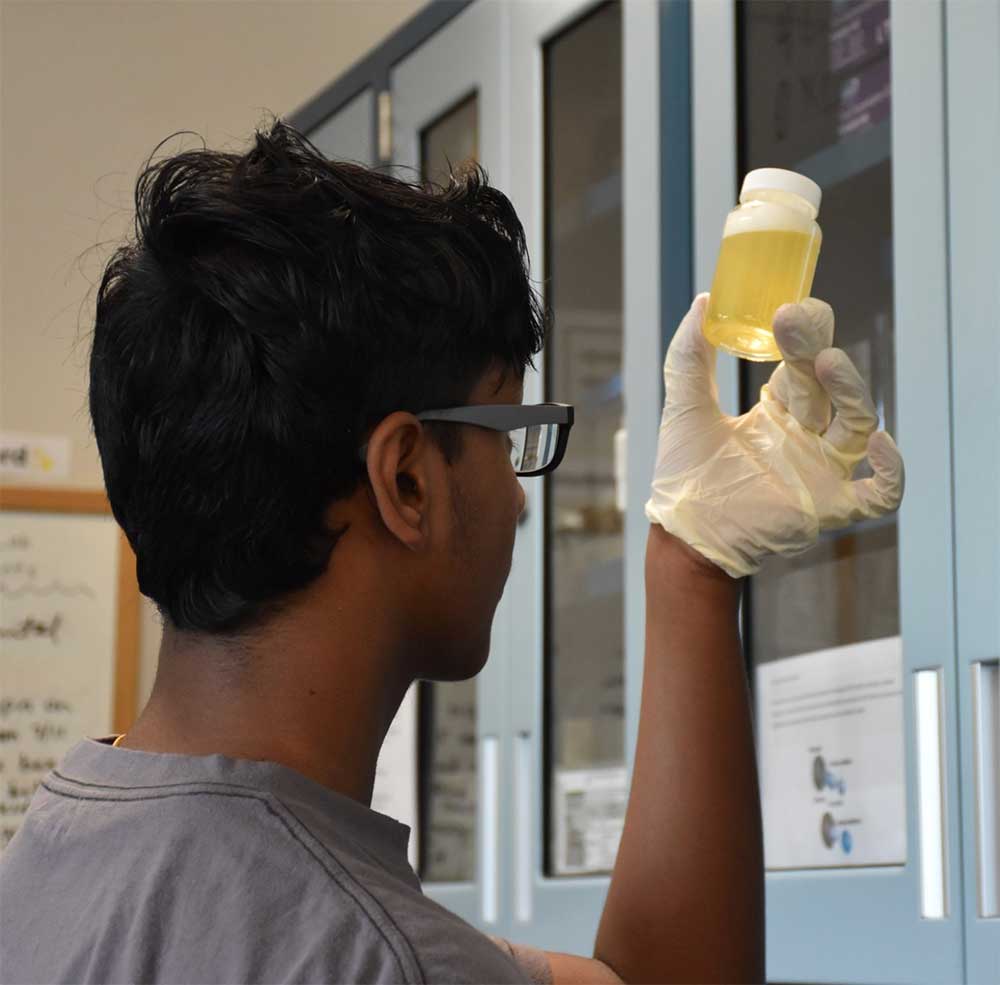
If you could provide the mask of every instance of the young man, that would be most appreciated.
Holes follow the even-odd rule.
[[[90,406],[110,502],[137,555],[139,586],[157,605],[165,623],[156,682],[148,704],[127,736],[80,741],[43,783],[0,865],[0,977],[6,982],[690,982],[763,980],[763,877],[760,821],[748,693],[736,628],[740,581],[769,553],[802,551],[823,529],[897,508],[902,491],[902,464],[854,367],[832,343],[833,315],[820,301],[781,309],[774,328],[785,358],[749,414],[729,419],[716,406],[713,351],[700,333],[706,296],[697,297],[665,361],[666,401],[648,515],[646,662],[635,769],[623,838],[591,959],[490,940],[424,896],[406,857],[408,829],[369,808],[377,757],[388,726],[413,680],[465,680],[483,668],[524,502],[518,476],[556,467],[572,420],[564,406],[521,407],[522,374],[543,343],[544,318],[528,278],[523,232],[510,203],[474,169],[435,191],[325,159],[295,132],[278,122],[244,156],[191,150],[147,168],[137,184],[137,240],[114,255],[99,288],[91,363]],[[867,451],[875,478],[849,481]]]

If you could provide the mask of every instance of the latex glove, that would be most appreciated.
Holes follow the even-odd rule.
[[[775,338],[784,358],[761,391],[759,403],[738,418],[721,413],[715,376],[716,351],[701,332],[709,294],[698,294],[669,347],[664,367],[666,397],[660,427],[657,461],[646,515],[736,578],[756,572],[767,554],[795,555],[814,545],[820,532],[897,510],[903,494],[904,466],[896,445],[885,431],[876,431],[877,415],[866,385],[845,352],[831,347],[834,318],[830,306],[813,298],[778,309],[774,323]],[[875,476],[852,481],[854,468],[867,455]],[[831,403],[837,415],[830,422]]]

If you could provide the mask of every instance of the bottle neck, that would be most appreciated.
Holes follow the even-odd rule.
[[[746,204],[753,201],[759,201],[770,202],[790,208],[812,219],[816,219],[819,211],[808,201],[800,196],[785,190],[760,188],[741,193],[740,198],[740,204]]]

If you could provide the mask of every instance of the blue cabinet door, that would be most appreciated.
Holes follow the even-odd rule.
[[[966,953],[966,982],[1000,982],[1000,802],[1000,691],[1000,381],[1000,243],[995,230],[1000,217],[1000,194],[991,162],[1000,161],[1000,6],[991,0],[946,3],[949,228],[953,414],[952,423],[955,494],[955,574],[962,793],[962,863]]]
[[[644,503],[647,496],[661,406],[659,168],[660,5],[651,0],[606,5],[585,0],[509,4],[511,195],[525,225],[534,278],[542,285],[555,316],[551,336],[536,373],[525,380],[525,402],[552,400],[576,403],[576,422],[567,457],[549,482],[527,479],[528,515],[518,537],[510,583],[512,794],[508,807],[512,885],[511,938],[542,947],[590,956],[606,895],[627,799],[629,767],[635,740],[642,670]],[[675,37],[686,60],[687,33]]]
[[[832,982],[958,982],[964,975],[963,899],[952,489],[943,7],[940,2],[736,3],[722,0],[692,5],[692,56],[696,289],[709,289],[724,216],[737,197],[737,167],[779,166],[808,173],[825,189],[819,220],[827,234],[814,293],[827,289],[841,321],[834,343],[843,345],[873,383],[877,402],[907,461],[907,494],[898,518],[832,535],[800,559],[774,562],[752,581],[746,605],[745,642],[752,659],[765,822],[769,980]],[[727,362],[719,380],[733,409],[752,400],[762,380],[759,370]]]
[[[413,686],[418,695],[419,811],[420,872],[425,893],[486,933],[505,936],[507,883],[501,856],[500,806],[510,764],[503,752],[509,661],[507,625],[508,591],[497,609],[489,660],[476,679],[457,682],[420,682]],[[507,13],[502,4],[470,3],[390,68],[392,161],[398,175],[406,180],[427,179],[447,185],[449,167],[457,169],[470,158],[486,168],[492,184],[504,191],[509,183],[509,152],[504,140],[505,99],[504,36]]]

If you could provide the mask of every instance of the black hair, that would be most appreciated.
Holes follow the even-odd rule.
[[[521,377],[544,341],[546,318],[529,278],[524,231],[511,204],[478,165],[467,166],[441,187],[326,158],[306,137],[275,119],[242,155],[199,148],[144,165],[135,189],[135,238],[115,250],[100,280],[90,359],[89,406],[111,508],[136,554],[139,586],[175,628],[183,631],[240,636],[283,611],[291,594],[323,573],[341,533],[324,525],[324,507],[353,493],[365,473],[357,453],[371,429],[390,412],[463,404],[482,374],[497,363]],[[460,452],[456,428],[430,428],[451,461]]]

